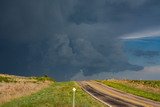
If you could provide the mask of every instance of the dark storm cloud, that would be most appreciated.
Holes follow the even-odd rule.
[[[123,54],[121,41],[117,38],[122,35],[128,33],[146,29],[146,28],[154,26],[159,26],[159,22],[160,16],[159,12],[160,2],[157,0],[114,0],[26,0],[0,0],[0,42],[3,41],[3,47],[1,47],[2,53],[0,53],[1,56],[5,56],[1,59],[1,63],[6,60],[6,68],[1,68],[1,71],[11,68],[11,72],[12,70],[11,66],[14,66],[14,71],[22,75],[24,71],[26,75],[27,74],[47,74],[54,76],[58,80],[68,80],[77,73],[82,69],[85,75],[90,75],[95,74],[101,72],[114,72],[128,70],[139,70],[143,67],[129,64],[126,57]],[[10,55],[4,55],[2,49],[7,48],[7,53],[10,53]],[[9,62],[14,62],[15,58],[20,64],[15,65]],[[21,56],[17,59],[16,59],[15,55]],[[25,66],[24,69],[19,69],[20,67]],[[24,50],[27,50],[26,54],[23,53]],[[24,49],[16,49],[20,47]],[[14,47],[16,51],[12,50]],[[7,43],[10,46],[6,46]],[[25,72],[30,71],[29,73]],[[25,44],[24,48],[23,44]]]

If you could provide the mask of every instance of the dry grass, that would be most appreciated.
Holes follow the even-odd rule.
[[[0,77],[8,77],[13,79],[15,81],[11,82],[13,81],[9,82],[0,82],[0,104],[2,104],[11,100],[17,98],[27,95],[31,95],[31,94],[36,92],[48,86],[50,86],[48,85],[52,82],[50,81],[39,81],[35,79],[26,77],[15,76],[13,75],[0,74]]]
[[[149,85],[144,85],[146,84],[139,83],[129,80],[110,80],[112,81],[116,81],[114,82],[125,84],[129,86],[133,87],[144,90],[149,92],[160,93],[160,87],[153,87]]]

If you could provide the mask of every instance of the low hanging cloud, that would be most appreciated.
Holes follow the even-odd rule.
[[[159,12],[156,8],[152,8],[153,6],[158,7],[160,4],[158,1],[144,0],[136,0],[132,1],[128,0],[69,0],[34,0],[20,0],[10,1],[10,2],[2,0],[0,3],[0,13],[2,17],[0,19],[0,35],[2,35],[0,38],[2,40],[8,41],[11,47],[17,48],[15,47],[25,44],[26,45],[27,55],[21,55],[22,57],[26,56],[23,60],[23,58],[16,59],[24,65],[22,66],[27,66],[27,70],[36,75],[43,74],[47,74],[52,76],[58,80],[68,80],[75,75],[81,71],[82,71],[85,76],[95,75],[101,72],[118,72],[128,70],[134,70],[138,71],[144,68],[142,66],[134,65],[130,64],[124,54],[122,48],[122,41],[119,39],[122,35],[131,33],[146,29],[146,26],[157,26],[160,24],[158,20],[159,16]],[[14,71],[22,73],[27,71],[20,71],[17,64]],[[152,17],[146,17],[151,14],[152,14]],[[18,49],[17,49],[17,51],[23,51]],[[144,12],[144,8],[147,9]],[[155,16],[158,19],[154,19]],[[18,54],[13,52],[12,54]],[[18,44],[15,46],[14,44]],[[6,59],[2,59],[2,61]],[[8,61],[8,65],[10,64]],[[22,62],[26,61],[25,63]]]

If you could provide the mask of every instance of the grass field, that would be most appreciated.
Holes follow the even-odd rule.
[[[72,105],[72,93],[73,95],[72,88],[75,87],[77,89],[76,94],[76,107],[104,107],[104,105],[99,102],[91,97],[83,91],[80,88],[77,84],[76,82],[55,82],[47,88],[44,89],[40,91],[29,96],[25,96],[18,99],[16,99],[2,105],[0,105],[2,107],[71,107]]]
[[[97,82],[100,82],[111,87],[118,89],[122,91],[136,95],[147,98],[152,100],[159,101],[160,101],[160,81],[143,80],[142,80],[104,80],[100,81]],[[153,91],[154,90],[156,91]]]

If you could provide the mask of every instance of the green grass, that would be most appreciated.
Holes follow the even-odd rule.
[[[49,87],[38,92],[29,96],[18,98],[20,99],[16,99],[2,105],[0,105],[2,107],[72,107],[72,93],[73,95],[72,89],[74,86],[77,90],[76,91],[76,107],[104,107],[104,105],[99,102],[81,90],[81,89],[77,84],[76,82],[67,82],[59,83],[61,82],[56,82],[49,86]]]
[[[156,88],[160,88],[160,80],[129,80],[130,83],[134,83],[146,85],[152,87]]]
[[[145,91],[144,90],[129,86],[125,84],[114,82],[116,81],[109,81],[105,80],[107,81],[97,81],[100,82],[111,87],[115,88],[128,93],[136,95],[147,98],[152,100],[159,101],[160,101],[160,94],[155,93],[151,92]]]
[[[54,79],[47,76],[44,76],[40,77],[28,77],[28,79],[33,79],[39,82],[51,81],[55,82],[55,80]],[[8,83],[13,82],[21,82],[19,81],[14,80],[18,78],[19,77],[10,77],[4,76],[0,76],[0,82],[4,82]],[[26,77],[26,79],[27,79],[27,78]]]
[[[56,81],[52,78],[45,76],[41,76],[43,77],[30,77],[30,79],[34,79],[41,82],[48,81],[54,81],[54,82]]]
[[[17,82],[12,78],[8,77],[0,76],[0,82],[8,82],[6,83],[13,82]]]

